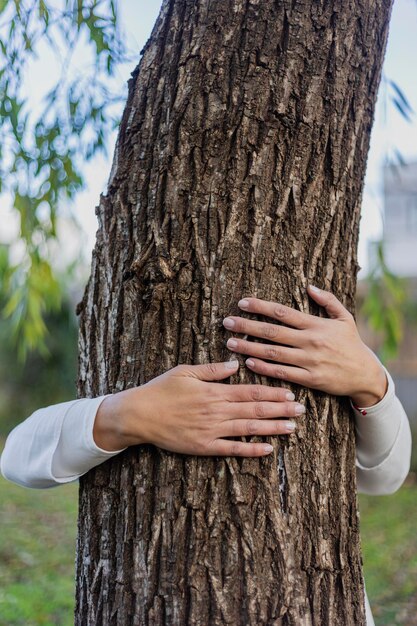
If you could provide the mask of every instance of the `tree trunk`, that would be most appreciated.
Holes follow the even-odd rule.
[[[100,223],[89,283],[81,306],[79,394],[89,397],[140,385],[177,364],[228,360],[222,317],[237,313],[237,300],[248,294],[318,313],[306,298],[308,282],[332,290],[352,311],[358,267],[356,253],[362,188],[374,107],[387,34],[391,1],[359,2],[295,0],[164,0],[159,18],[131,80],[108,189],[97,210]],[[356,493],[354,435],[347,401],[296,387],[297,398],[307,404],[307,415],[292,438],[271,438],[276,452],[266,459],[190,458],[146,446],[132,448],[88,474],[81,482],[77,583],[76,625],[203,625],[255,626],[264,625],[365,625]],[[232,382],[255,382],[255,377],[242,366]]]

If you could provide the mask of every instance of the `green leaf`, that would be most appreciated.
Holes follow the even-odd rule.
[[[123,101],[124,96],[109,86],[109,80],[117,65],[127,59],[127,51],[120,33],[118,3],[114,0],[61,0],[55,3],[44,0],[0,0],[0,14],[7,10],[7,23],[0,34],[0,128],[7,141],[0,142],[0,192],[6,191],[12,199],[14,208],[20,219],[20,232],[16,241],[23,252],[24,259],[20,268],[9,267],[9,255],[4,256],[8,270],[2,273],[2,290],[7,291],[6,313],[13,330],[12,335],[22,355],[33,349],[43,349],[45,330],[43,323],[49,306],[57,302],[56,278],[49,263],[48,245],[56,236],[56,225],[68,198],[72,200],[85,185],[83,164],[105,148],[108,138],[118,121],[114,106]],[[32,110],[30,103],[21,97],[22,85],[35,52],[45,48],[62,62],[62,73],[44,98],[41,106]],[[72,65],[73,51],[86,40],[94,59],[91,69],[84,67],[77,71]]]
[[[0,14],[4,12],[5,11],[9,4],[9,0],[0,0]]]
[[[48,28],[49,24],[49,14],[50,16],[49,10],[44,0],[39,0],[39,19],[45,23],[45,28]]]

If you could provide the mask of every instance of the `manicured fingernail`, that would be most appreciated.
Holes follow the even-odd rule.
[[[316,293],[320,293],[320,289],[317,287],[313,285],[309,285],[310,289],[314,292]]]
[[[265,453],[271,453],[273,450],[273,446],[268,444],[264,446],[264,449]]]
[[[232,348],[236,348],[238,345],[238,341],[234,339],[229,339],[227,342],[227,347]]]
[[[226,369],[234,370],[235,369],[239,366],[239,362],[236,360],[231,360],[233,361],[229,361],[225,362],[225,365]]]
[[[296,429],[296,424],[294,422],[290,421],[289,420],[286,424],[286,427],[287,431],[292,432]]]
[[[295,395],[291,392],[286,393],[286,396],[285,396],[288,401],[294,401],[295,399]]]
[[[248,358],[245,362],[247,366],[252,367],[256,366],[255,365],[255,362],[253,360],[249,359]]]
[[[306,410],[304,405],[300,404],[296,404],[295,407],[295,414],[298,415],[304,414]]]
[[[238,304],[239,308],[244,309],[250,308],[249,307],[249,301],[245,299],[243,299],[238,302]]]
[[[223,326],[224,324],[225,328],[232,330],[235,326],[235,322],[233,319],[229,318],[225,318],[223,321]]]

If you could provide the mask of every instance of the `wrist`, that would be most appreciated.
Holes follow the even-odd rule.
[[[131,395],[134,390],[126,390],[105,398],[98,409],[94,423],[93,432],[93,439],[97,446],[106,451],[117,451],[133,445],[138,445],[145,442],[137,431],[134,437],[130,426],[132,422],[131,409],[132,404],[131,399]]]
[[[371,375],[367,375],[363,377],[364,388],[361,389],[351,395],[352,403],[357,407],[362,407],[367,408],[376,405],[385,397],[388,387],[388,381],[385,370],[383,368],[378,362],[373,370]]]

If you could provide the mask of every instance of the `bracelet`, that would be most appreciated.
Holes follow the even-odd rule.
[[[353,405],[355,409],[359,412],[364,416],[368,415],[366,410],[359,407],[355,405]]]

